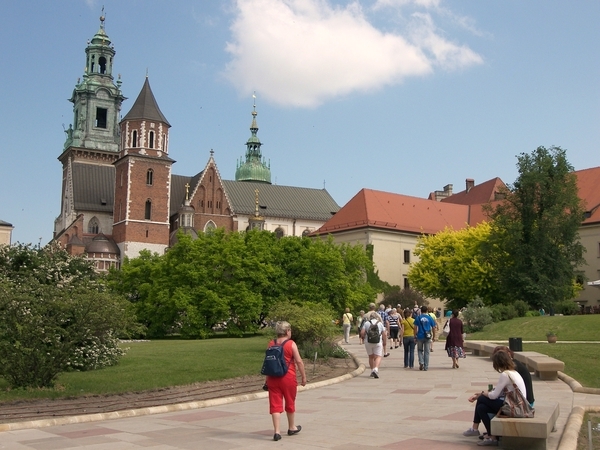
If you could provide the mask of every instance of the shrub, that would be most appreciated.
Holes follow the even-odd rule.
[[[515,300],[512,305],[513,305],[516,311],[517,311],[518,317],[525,317],[530,308],[528,303],[522,300]]]
[[[493,322],[491,309],[485,306],[479,298],[469,303],[463,313],[463,320],[465,327],[465,332],[474,332],[482,330],[487,325]]]
[[[319,303],[307,302],[300,304],[285,302],[278,302],[271,310],[268,316],[269,321],[273,322],[282,321],[286,321],[290,323],[292,327],[292,336],[297,345],[301,346],[306,343],[318,345],[332,338],[338,331],[333,324],[332,320],[334,316],[332,309],[328,305]]]
[[[59,373],[69,370],[88,370],[115,364],[123,352],[118,346],[117,336],[133,329],[135,317],[131,313],[131,304],[124,299],[107,293],[88,262],[80,258],[72,257],[55,246],[38,249],[28,246],[0,247],[0,374],[14,387],[51,387]]]
[[[579,307],[574,301],[570,300],[564,300],[562,301],[556,302],[553,304],[554,310],[556,314],[571,315],[576,315],[579,311]]]
[[[493,322],[498,322],[506,320],[510,320],[518,317],[518,313],[515,307],[511,304],[495,304],[490,308]]]
[[[320,343],[319,344],[307,342],[302,343],[299,347],[299,351],[303,359],[310,361],[314,359],[316,353],[318,358],[346,358],[350,356],[347,351],[338,345],[332,340],[328,340]]]

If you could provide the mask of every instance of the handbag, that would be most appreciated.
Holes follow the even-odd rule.
[[[448,336],[450,332],[450,328],[449,321],[447,321],[444,326],[442,333],[443,338]]]
[[[533,418],[535,411],[530,405],[510,376],[511,375],[507,373],[513,385],[513,390],[511,391],[504,387],[505,400],[501,408],[497,413],[497,417],[524,418]]]

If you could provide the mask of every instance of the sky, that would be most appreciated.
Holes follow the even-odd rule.
[[[84,69],[86,44],[98,30],[103,6],[106,32],[116,49],[113,74],[121,74],[123,95],[122,116],[128,112],[148,77],[158,105],[171,125],[169,155],[176,160],[172,173],[191,176],[203,170],[212,150],[222,179],[234,179],[237,160],[244,157],[255,100],[263,156],[270,162],[273,184],[326,189],[341,207],[364,187],[423,198],[451,183],[455,192],[464,190],[467,177],[478,184],[498,176],[509,185],[518,177],[516,156],[543,146],[562,146],[575,170],[600,166],[600,1],[507,0],[499,1],[461,0],[64,0],[57,2],[22,0],[5,4],[0,19],[2,67],[0,71],[0,180],[0,219],[14,226],[12,242],[44,244],[52,239],[54,219],[60,214],[61,165],[57,158],[62,153],[66,129],[73,121],[73,106],[68,100]]]

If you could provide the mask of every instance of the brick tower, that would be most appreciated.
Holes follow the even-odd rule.
[[[142,248],[162,254],[169,245],[169,232],[171,167],[174,162],[168,155],[169,132],[170,124],[160,110],[153,94],[147,76],[143,87],[131,109],[120,123],[121,137],[121,149],[118,160],[114,162],[115,170],[115,191],[113,237],[121,252],[121,257],[137,257]]]

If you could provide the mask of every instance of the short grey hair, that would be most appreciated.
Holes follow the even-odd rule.
[[[286,321],[278,321],[275,326],[275,330],[278,337],[281,337],[286,336],[288,331],[291,330],[291,324]]]

